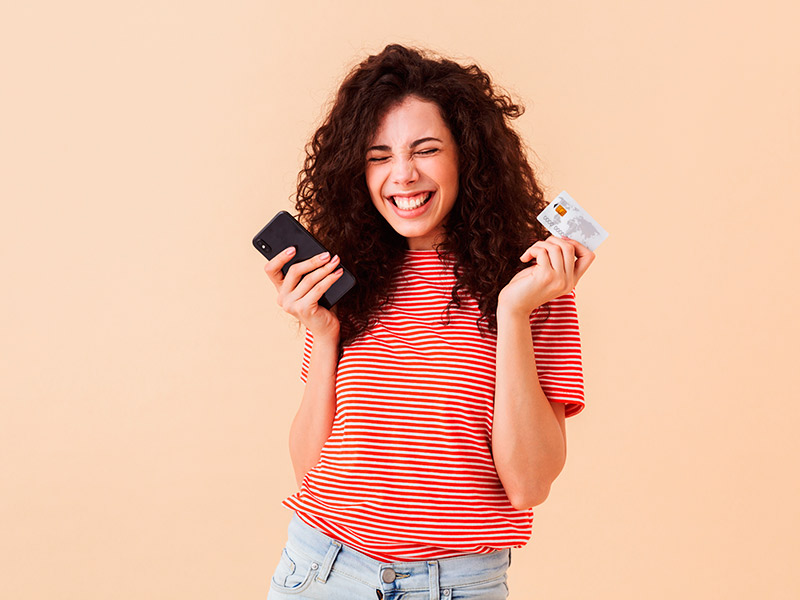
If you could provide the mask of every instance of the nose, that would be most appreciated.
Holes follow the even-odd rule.
[[[392,177],[393,183],[404,185],[416,181],[418,177],[418,173],[413,160],[411,157],[399,157],[393,161],[392,170]]]

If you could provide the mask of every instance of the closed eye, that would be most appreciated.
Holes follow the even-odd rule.
[[[418,155],[428,156],[433,154],[441,150],[437,148],[428,149],[414,153]],[[379,163],[387,160],[391,157],[387,156],[377,157],[368,158],[367,161],[373,163]]]

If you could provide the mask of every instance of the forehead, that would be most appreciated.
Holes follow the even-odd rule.
[[[401,102],[391,107],[380,121],[371,142],[373,144],[379,143],[389,145],[405,145],[421,137],[428,136],[451,139],[449,129],[442,117],[440,109],[436,103],[409,96]]]

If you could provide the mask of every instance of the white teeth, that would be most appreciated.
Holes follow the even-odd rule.
[[[432,196],[432,192],[428,192],[410,197],[405,197],[393,196],[392,199],[395,205],[402,210],[412,210],[421,206]]]

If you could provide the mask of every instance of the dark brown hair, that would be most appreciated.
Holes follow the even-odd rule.
[[[478,324],[482,331],[495,330],[498,293],[523,266],[518,258],[529,245],[548,236],[535,217],[546,204],[519,137],[509,123],[523,113],[524,107],[513,102],[509,95],[493,85],[489,76],[475,64],[464,66],[446,58],[432,57],[425,51],[392,44],[376,55],[369,56],[349,73],[338,90],[331,110],[306,147],[306,159],[298,178],[296,204],[299,218],[354,275],[358,284],[337,304],[336,311],[341,323],[341,345],[346,345],[370,324],[390,298],[392,277],[403,258],[406,240],[391,228],[372,204],[365,177],[367,147],[385,113],[410,95],[437,104],[459,150],[459,190],[457,200],[445,223],[446,239],[436,250],[453,258],[456,281],[447,310],[459,306],[464,292],[478,300],[481,314]]]

